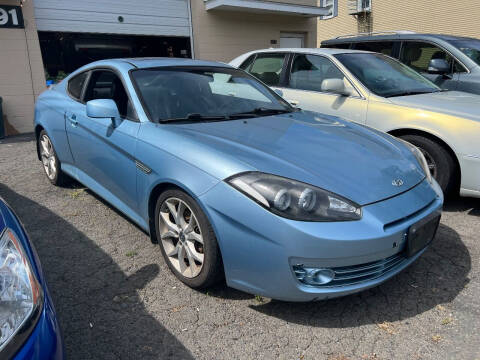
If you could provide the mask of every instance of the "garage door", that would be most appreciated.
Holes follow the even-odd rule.
[[[188,0],[153,0],[143,1],[121,0],[34,0],[37,27],[39,31],[81,32],[123,34],[150,35],[179,36],[190,37],[190,13]]]

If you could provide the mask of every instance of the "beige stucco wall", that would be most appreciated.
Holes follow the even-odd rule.
[[[33,117],[35,97],[45,89],[45,80],[42,60],[34,16],[32,0],[27,0],[23,7],[23,15],[26,29],[0,29],[0,95],[3,99],[3,108],[6,133],[8,135],[33,131]],[[20,0],[0,0],[1,5],[19,5]]]
[[[317,22],[316,18],[309,18],[298,16],[290,16],[271,14],[257,14],[238,11],[224,11],[214,10],[206,11],[204,2],[199,0],[191,0],[195,55],[196,59],[202,59],[222,61],[229,61],[246,52],[253,50],[278,46],[281,32],[302,33],[306,35],[306,45],[310,47],[316,46],[316,28]],[[316,0],[285,0],[281,2],[305,5],[305,4],[316,5]],[[277,40],[277,45],[271,45],[270,40]]]
[[[480,17],[480,2],[469,0],[459,0],[455,2],[447,2],[443,0],[372,0],[371,26],[373,31],[400,30],[408,30],[427,33],[439,33],[475,37],[480,38],[480,28],[478,24]],[[338,18],[318,22],[318,45],[323,40],[329,39],[340,35],[356,33],[364,28],[353,16],[347,14],[347,0],[339,0],[339,14]]]

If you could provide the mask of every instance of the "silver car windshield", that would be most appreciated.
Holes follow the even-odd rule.
[[[463,40],[451,41],[451,44],[456,47],[469,57],[471,59],[479,65],[480,65],[480,40],[476,40],[472,39],[473,40]]]
[[[385,55],[369,53],[346,53],[334,55],[351,73],[371,91],[376,94],[383,97],[403,96],[442,91],[439,87],[412,69],[398,61]]]
[[[139,69],[132,71],[132,78],[145,107],[152,121],[157,122],[190,121],[223,121],[251,117],[271,115],[295,111],[292,107],[269,88],[248,74],[240,70],[218,67],[164,67],[162,68]]]

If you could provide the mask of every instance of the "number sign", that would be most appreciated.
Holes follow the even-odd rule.
[[[0,28],[24,28],[24,23],[22,11],[20,6],[14,6],[0,5]]]

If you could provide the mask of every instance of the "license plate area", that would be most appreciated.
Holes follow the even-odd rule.
[[[407,256],[409,257],[413,256],[428,245],[432,241],[436,234],[439,224],[441,216],[439,213],[436,213],[431,216],[427,217],[412,225],[409,229],[408,233],[407,252]]]

